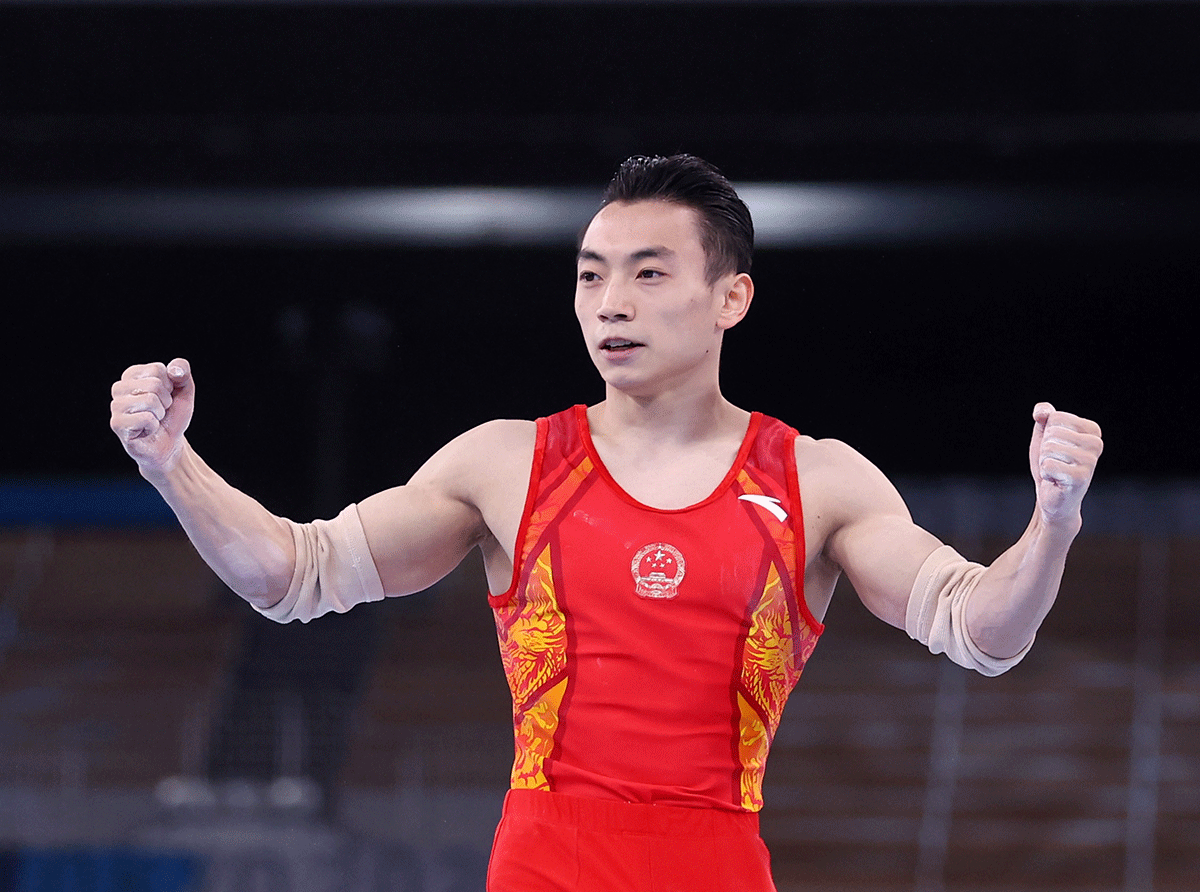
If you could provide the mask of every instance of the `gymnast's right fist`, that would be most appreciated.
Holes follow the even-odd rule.
[[[154,363],[130,366],[112,387],[111,418],[110,426],[144,473],[167,472],[173,469],[185,443],[183,435],[192,417],[194,402],[194,384],[188,362],[180,357],[168,364]]]

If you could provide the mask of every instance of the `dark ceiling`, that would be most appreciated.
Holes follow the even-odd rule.
[[[0,13],[0,134],[6,183],[255,184],[594,183],[625,153],[685,149],[713,156],[739,180],[948,180],[1193,183],[1200,135],[1200,9],[1189,3],[1109,2],[996,3],[484,3],[8,4]]]

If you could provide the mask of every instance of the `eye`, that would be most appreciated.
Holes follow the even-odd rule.
[[[594,272],[589,270],[584,270],[579,273],[579,281],[586,283],[594,282],[598,279],[598,275]]]
[[[644,278],[648,279],[659,278],[665,275],[660,271],[649,269],[644,269],[639,271],[638,278]]]

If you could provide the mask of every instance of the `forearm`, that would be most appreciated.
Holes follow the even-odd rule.
[[[968,634],[979,649],[992,656],[1004,659],[1019,653],[1032,639],[1056,599],[1069,547],[1080,529],[1079,518],[1051,523],[1046,522],[1038,511],[1020,539],[992,563],[981,576],[965,606],[965,616]]]
[[[293,536],[287,521],[275,516],[255,500],[231,486],[217,474],[185,443],[178,459],[168,471],[142,469],[143,476],[153,484],[174,512],[197,551],[225,584],[250,603],[261,608],[269,607],[281,600],[287,592],[295,570],[296,556]]]

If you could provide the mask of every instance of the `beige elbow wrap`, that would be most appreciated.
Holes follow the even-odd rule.
[[[919,571],[907,604],[905,628],[909,636],[928,646],[934,654],[944,653],[956,664],[977,671],[986,676],[997,676],[1021,661],[1032,646],[1032,640],[1019,654],[1007,659],[998,659],[983,652],[971,639],[966,628],[965,609],[967,601],[985,568],[980,564],[968,561],[949,546],[942,546],[934,551],[926,560]]]
[[[342,613],[359,603],[382,600],[385,595],[377,569],[371,556],[356,505],[351,504],[332,520],[317,520],[303,525],[288,521],[292,531],[296,554],[296,565],[288,591],[282,600],[270,608],[255,608],[264,615],[282,624],[299,618],[303,623],[330,611]]]

